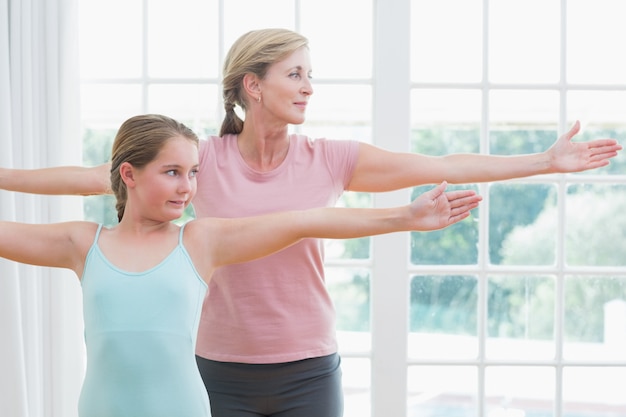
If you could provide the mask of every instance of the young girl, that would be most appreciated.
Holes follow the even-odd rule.
[[[445,182],[406,206],[386,209],[321,208],[234,219],[202,218],[177,227],[172,221],[180,217],[196,192],[196,176],[199,164],[198,140],[195,134],[181,123],[161,115],[142,115],[126,120],[117,134],[112,150],[111,185],[116,198],[119,224],[110,230],[94,223],[81,221],[42,225],[0,222],[0,256],[22,263],[72,269],[81,281],[83,293],[87,370],[79,402],[79,416],[84,417],[201,417],[210,415],[208,397],[197,368],[194,353],[199,317],[208,283],[214,270],[221,266],[255,259],[277,251],[306,237],[329,238],[352,238],[399,231],[440,229],[466,218],[482,199],[472,191],[445,192]]]

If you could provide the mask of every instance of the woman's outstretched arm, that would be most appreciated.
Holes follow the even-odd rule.
[[[110,164],[107,163],[93,167],[63,166],[59,167],[35,169],[16,169],[0,168],[0,189],[25,193],[53,195],[88,195],[111,194],[110,177]]]
[[[580,123],[576,122],[569,131],[563,134],[544,152],[520,155],[451,154],[443,156],[432,156],[415,153],[390,152],[372,145],[361,143],[356,167],[348,189],[352,191],[375,192],[387,191],[427,184],[437,184],[444,180],[454,184],[462,184],[498,181],[544,174],[577,172],[595,169],[609,164],[611,159],[617,156],[622,147],[615,139],[607,138],[581,142],[573,140],[580,130]]]

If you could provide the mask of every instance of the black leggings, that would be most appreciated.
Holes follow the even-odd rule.
[[[210,399],[212,417],[342,417],[343,411],[342,374],[340,364],[341,360],[337,353],[328,356],[278,364],[251,364],[220,362],[210,360],[196,356],[198,366]]]

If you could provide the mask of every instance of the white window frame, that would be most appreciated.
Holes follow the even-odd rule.
[[[484,199],[480,209],[478,264],[458,267],[409,265],[409,242],[406,234],[396,234],[374,237],[372,255],[372,351],[371,355],[372,417],[407,416],[407,370],[409,365],[470,365],[478,368],[477,391],[477,416],[486,416],[484,369],[490,365],[533,366],[549,366],[555,368],[557,373],[554,397],[555,410],[553,416],[563,416],[562,385],[562,374],[564,365],[591,366],[625,366],[626,361],[607,363],[602,358],[586,363],[567,361],[562,357],[564,296],[564,277],[570,275],[625,275],[625,267],[598,267],[576,268],[566,266],[563,260],[565,217],[561,203],[558,227],[556,266],[540,271],[535,268],[491,266],[488,261],[489,228],[488,215],[489,205],[488,184],[479,184],[479,191]],[[407,138],[410,130],[409,98],[411,89],[430,88],[478,88],[482,90],[483,100],[481,123],[481,152],[488,153],[489,147],[489,93],[497,89],[545,90],[547,85],[494,85],[487,82],[488,53],[489,0],[483,0],[483,80],[480,85],[457,83],[453,85],[412,83],[409,74],[411,0],[375,0],[374,80],[373,144],[396,151],[409,151]],[[407,297],[410,277],[416,274],[474,275],[478,277],[479,355],[474,360],[420,361],[407,359],[409,297]],[[526,359],[499,361],[487,360],[485,354],[487,303],[487,277],[494,274],[535,274],[539,272],[556,276],[556,307],[555,340],[557,355],[554,360],[530,362]],[[559,132],[567,131],[566,96],[569,90],[625,90],[625,85],[578,86],[565,83],[567,1],[561,0],[561,81],[550,87],[560,93]],[[590,173],[583,176],[559,175],[547,180],[558,185],[560,201],[564,200],[567,186],[576,183],[597,184],[626,184],[626,176],[609,176]],[[407,201],[408,192],[401,191],[375,195],[374,206],[397,205]],[[546,177],[524,178],[525,182],[546,182]]]

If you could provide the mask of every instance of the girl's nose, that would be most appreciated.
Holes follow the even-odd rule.
[[[186,176],[181,176],[181,180],[179,184],[179,191],[182,193],[189,193],[192,189],[193,188],[192,183],[193,179]]]

